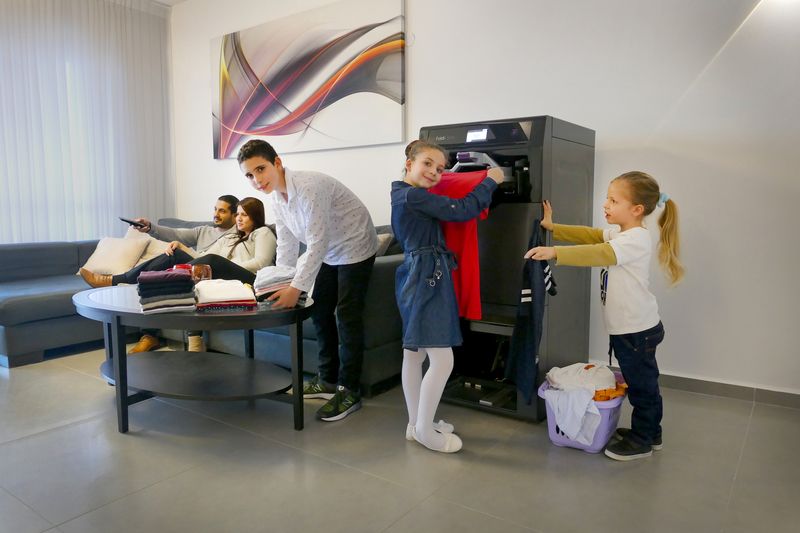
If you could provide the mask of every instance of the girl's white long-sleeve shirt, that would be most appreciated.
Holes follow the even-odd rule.
[[[649,287],[649,275],[653,244],[649,231],[643,227],[636,227],[623,232],[615,229],[603,229],[555,224],[553,239],[582,244],[578,246],[556,247],[558,265],[582,266],[603,266],[601,273],[601,299],[606,327],[609,334],[618,335],[640,332],[656,326],[660,321],[657,302]]]

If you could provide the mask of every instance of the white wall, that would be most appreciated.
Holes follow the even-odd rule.
[[[663,373],[800,393],[800,358],[795,344],[800,284],[793,275],[800,258],[793,214],[800,199],[800,68],[795,58],[800,45],[800,3],[796,0],[610,0],[571,0],[563,2],[520,0],[406,0],[407,66],[407,139],[415,138],[420,126],[548,114],[597,130],[595,224],[602,226],[601,206],[609,179],[626,170],[641,169],[652,173],[680,206],[686,279],[678,288],[667,289],[654,264],[653,283],[668,335],[658,352]],[[207,218],[214,194],[250,194],[234,162],[212,160],[209,46],[213,37],[299,11],[286,1],[242,0],[219,3],[212,0],[189,0],[174,7],[172,15],[178,215],[189,218]],[[290,167],[324,170],[347,184],[365,201],[378,225],[389,222],[388,189],[402,163],[402,144],[315,153],[289,154],[284,158]],[[602,360],[608,347],[597,296],[593,293],[590,358]],[[329,3],[322,0],[304,0],[303,9]]]

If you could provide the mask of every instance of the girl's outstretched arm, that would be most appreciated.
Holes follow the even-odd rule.
[[[617,264],[616,254],[610,244],[606,243],[599,244],[590,244],[571,246],[541,247],[536,247],[529,250],[524,256],[526,259],[543,260],[557,259],[557,265],[572,266],[608,266]]]

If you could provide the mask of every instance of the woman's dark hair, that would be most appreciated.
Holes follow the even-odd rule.
[[[253,222],[253,231],[259,228],[266,226],[265,219],[265,213],[264,206],[261,200],[253,197],[245,197],[237,203],[237,209],[240,205]],[[229,259],[233,256],[233,251],[237,245],[245,241],[250,237],[243,232],[237,229],[238,238],[231,248],[227,258]]]
[[[277,154],[273,147],[268,142],[258,139],[252,139],[244,144],[240,149],[238,153],[237,160],[239,164],[248,159],[259,156],[274,164]]]

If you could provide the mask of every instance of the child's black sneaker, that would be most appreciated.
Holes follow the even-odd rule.
[[[336,386],[323,381],[318,375],[316,375],[308,381],[304,383],[303,390],[303,399],[323,399],[330,400],[334,395],[336,391]]]
[[[619,440],[625,439],[630,433],[630,428],[618,428],[612,438]],[[661,434],[655,438],[651,444],[651,446],[654,451],[658,451],[662,450],[663,446]]]
[[[604,452],[607,457],[620,461],[628,461],[648,457],[652,455],[652,448],[650,445],[640,444],[630,438],[625,438],[608,445]]]
[[[340,385],[331,399],[317,411],[316,417],[323,421],[337,421],[342,419],[361,408],[361,403],[360,396]]]

